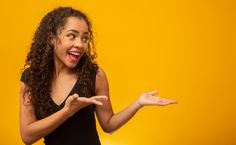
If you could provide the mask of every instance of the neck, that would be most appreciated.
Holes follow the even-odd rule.
[[[70,75],[74,73],[74,69],[69,68],[67,67],[63,64],[55,63],[54,77],[57,78],[61,76],[62,75]]]

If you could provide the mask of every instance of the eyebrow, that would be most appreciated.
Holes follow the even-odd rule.
[[[79,35],[80,32],[74,29],[71,29],[67,31],[67,32],[71,31],[75,33],[78,33]],[[83,33],[86,34],[88,34],[88,32]]]

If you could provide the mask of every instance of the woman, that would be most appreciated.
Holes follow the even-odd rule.
[[[96,129],[94,111],[96,114],[100,125],[105,132],[110,133],[124,125],[138,110],[144,106],[151,105],[166,105],[176,103],[175,101],[157,97],[155,97],[156,91],[142,94],[137,100],[121,112],[114,115],[109,97],[109,91],[108,82],[105,73],[95,62],[96,54],[93,41],[93,37],[92,26],[87,16],[83,13],[70,7],[59,7],[50,12],[44,17],[35,33],[31,47],[26,60],[25,66],[29,66],[24,71],[21,78],[20,91],[20,130],[22,139],[25,144],[31,144],[43,138],[46,145],[100,145],[99,138]]]

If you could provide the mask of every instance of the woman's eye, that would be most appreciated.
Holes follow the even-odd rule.
[[[73,34],[69,34],[68,37],[71,41],[72,40],[75,38],[75,35]]]
[[[86,37],[82,38],[82,40],[83,42],[87,42],[89,40],[87,39],[89,38]]]

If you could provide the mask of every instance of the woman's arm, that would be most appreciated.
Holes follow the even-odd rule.
[[[30,94],[25,91],[27,87],[23,82],[21,82],[20,87],[20,131],[22,139],[25,144],[31,144],[37,141],[45,136],[51,132],[55,129],[71,116],[76,112],[82,108],[90,104],[102,105],[102,103],[98,100],[106,98],[107,97],[101,96],[95,96],[91,98],[78,97],[78,95],[76,94],[69,96],[65,103],[65,107],[59,111],[43,119],[39,120],[36,119],[33,106],[30,102],[29,98]]]
[[[147,93],[143,93],[140,97],[129,106],[123,110],[118,113],[114,114],[109,97],[109,87],[107,78],[103,70],[99,69],[97,74],[96,81],[96,95],[103,95],[108,96],[108,101],[103,101],[103,106],[96,106],[96,113],[100,124],[102,128],[105,132],[110,133],[116,130],[130,120],[141,107],[149,105],[157,105],[162,106],[175,103],[177,102],[172,100],[156,97],[154,96],[158,93],[155,91]]]

